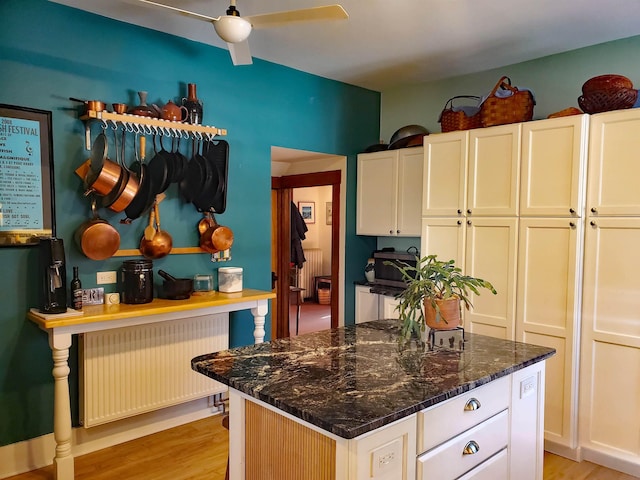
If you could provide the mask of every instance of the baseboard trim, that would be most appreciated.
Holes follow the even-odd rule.
[[[637,462],[631,461],[609,454],[584,447],[582,449],[582,459],[615,470],[619,471],[632,476],[640,478],[640,464]]]
[[[549,440],[545,439],[544,444],[544,450],[571,460],[576,462],[580,462],[582,458],[581,455],[581,448],[572,448],[562,444]]]
[[[208,398],[203,398],[179,405],[125,419],[88,429],[81,427],[74,428],[72,432],[72,449],[74,457],[86,454],[184,424],[205,418],[210,415],[219,413],[208,406]],[[5,478],[41,468],[52,464],[55,450],[55,440],[53,433],[0,447],[0,478]]]

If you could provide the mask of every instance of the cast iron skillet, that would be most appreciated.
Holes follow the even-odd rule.
[[[155,143],[156,134],[153,137],[153,143],[155,154],[149,163],[148,168],[149,174],[153,188],[153,194],[155,195],[165,191],[168,187],[170,183],[170,153],[164,149],[161,136],[160,142],[161,148],[160,152],[156,151],[156,141]]]
[[[188,163],[184,176],[179,185],[180,194],[186,202],[192,202],[194,198],[198,196],[203,189],[206,178],[206,160],[198,151],[198,145],[194,139],[193,153],[193,157]]]
[[[200,195],[192,201],[199,211],[208,211],[213,209],[216,213],[223,213],[225,209],[225,195],[226,187],[225,170],[228,160],[228,143],[222,140],[208,142],[206,154],[207,166],[211,175],[211,179],[204,187]]]
[[[130,223],[141,216],[153,203],[155,196],[153,192],[152,177],[149,175],[148,166],[142,162],[144,158],[144,149],[142,140],[141,142],[141,155],[139,159],[136,147],[136,143],[134,138],[134,150],[138,163],[131,168],[139,171],[139,188],[134,198],[125,210],[126,218],[120,223]]]

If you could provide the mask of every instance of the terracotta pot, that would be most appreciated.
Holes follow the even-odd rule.
[[[424,304],[426,325],[430,328],[436,330],[451,330],[461,326],[461,312],[460,299],[456,297],[448,299],[435,301],[439,311],[439,314],[433,306],[430,298],[425,299]]]

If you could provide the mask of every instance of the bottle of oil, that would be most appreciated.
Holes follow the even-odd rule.
[[[79,278],[78,271],[78,267],[73,266],[73,277],[70,284],[71,295],[72,301],[72,305],[73,309],[78,310],[82,310],[83,302],[83,295],[81,282]]]

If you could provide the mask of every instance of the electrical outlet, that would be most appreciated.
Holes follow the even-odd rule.
[[[97,272],[97,277],[96,282],[98,285],[105,284],[113,284],[117,282],[117,275],[116,271],[109,271],[105,272]]]
[[[403,438],[398,438],[393,441],[379,447],[371,452],[371,467],[370,478],[378,480],[388,480],[402,478],[403,462]]]

